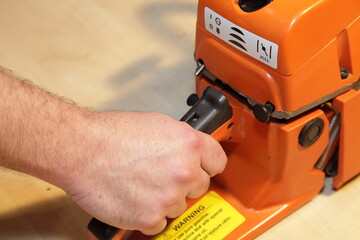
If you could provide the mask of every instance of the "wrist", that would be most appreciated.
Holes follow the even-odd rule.
[[[97,120],[99,113],[81,110],[76,115],[75,120],[70,122],[69,125],[58,135],[62,135],[62,141],[64,143],[55,146],[50,159],[45,159],[45,163],[50,163],[46,172],[45,170],[46,176],[42,177],[45,180],[65,190],[80,178],[82,174],[89,166],[89,164],[94,164],[99,153],[102,140],[101,128]],[[51,160],[55,160],[53,165]]]

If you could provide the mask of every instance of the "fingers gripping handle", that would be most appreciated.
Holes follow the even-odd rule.
[[[203,132],[209,134],[213,133],[214,131],[225,123],[232,118],[232,109],[226,97],[219,91],[212,87],[207,87],[204,91],[202,96],[192,107],[180,120],[186,122],[195,129]],[[109,240],[113,239],[120,230],[120,229],[106,224],[94,218],[89,222],[88,227],[89,231],[99,240]]]

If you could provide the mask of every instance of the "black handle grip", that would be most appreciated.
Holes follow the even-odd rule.
[[[219,91],[212,87],[208,87],[204,90],[203,95],[181,119],[180,121],[183,121],[187,123],[195,129],[201,131],[205,133],[210,134],[222,125],[232,117],[232,109],[229,104],[225,96]],[[104,223],[94,218],[89,222],[88,227],[89,231],[93,233],[99,240],[110,240],[121,230],[117,228]]]
[[[180,121],[183,121],[187,123],[195,129],[203,132],[209,134],[213,133],[215,130],[221,126],[232,117],[232,109],[226,97],[219,91],[212,87],[207,87],[204,91],[202,96],[192,107],[181,119]]]
[[[102,222],[95,218],[92,218],[88,225],[88,230],[96,237],[100,240],[110,240],[121,230],[119,229]]]

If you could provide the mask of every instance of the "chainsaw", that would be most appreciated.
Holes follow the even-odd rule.
[[[189,96],[187,103],[191,107],[181,120],[198,130],[210,134],[220,142],[228,157],[228,163],[224,172],[213,178],[208,192],[199,199],[188,199],[188,208],[180,217],[170,220],[167,227],[156,236],[146,236],[136,231],[123,231],[94,219],[89,223],[90,239],[112,240],[219,240],[252,239],[260,234],[311,200],[323,189],[325,176],[331,176],[333,189],[338,189],[360,174],[360,124],[360,16],[360,0],[352,0],[199,0],[196,30],[195,58],[196,64],[196,93]]]

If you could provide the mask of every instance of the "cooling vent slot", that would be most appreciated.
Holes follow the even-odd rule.
[[[244,51],[248,51],[247,50],[244,45],[246,45],[246,43],[244,39],[240,35],[244,36],[244,33],[239,29],[235,27],[231,27],[231,30],[235,31],[229,34],[234,39],[230,39],[229,42],[234,45],[244,50]]]

